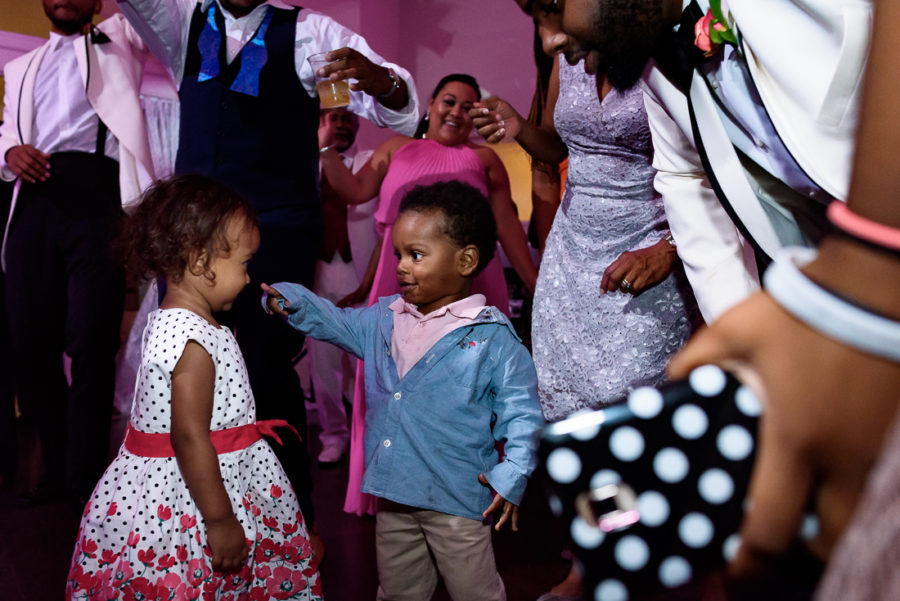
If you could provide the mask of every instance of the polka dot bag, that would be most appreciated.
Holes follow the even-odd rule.
[[[754,458],[760,404],[752,393],[716,366],[704,366],[694,371],[689,379],[659,388],[637,388],[622,402],[598,411],[581,412],[545,428],[541,444],[541,466],[551,508],[567,527],[576,559],[585,575],[585,599],[593,601],[633,601],[692,589],[704,573],[723,566],[739,547],[738,533]]]

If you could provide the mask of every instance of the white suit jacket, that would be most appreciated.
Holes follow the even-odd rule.
[[[141,192],[154,178],[153,166],[139,94],[144,64],[149,54],[146,46],[121,14],[117,14],[103,21],[97,28],[109,37],[110,42],[100,44],[89,42],[85,54],[83,42],[77,42],[76,55],[83,83],[88,81],[88,59],[90,63],[90,79],[87,91],[87,97],[95,111],[119,142],[120,189],[123,207],[127,207],[139,200]],[[49,46],[49,42],[7,63],[4,70],[5,86],[3,124],[0,128],[0,157],[4,157],[11,147],[32,142],[34,115],[34,86],[38,68]],[[15,179],[3,160],[0,177],[8,182]],[[16,199],[14,194],[10,217],[14,211]]]
[[[860,86],[869,48],[873,7],[869,0],[729,0],[728,4],[746,56],[749,71],[777,133],[798,164],[820,187],[836,198],[846,200],[849,185],[860,96]],[[663,197],[670,226],[702,312],[708,323],[759,287],[758,274],[752,250],[739,233],[712,190],[696,150],[688,106],[688,98],[669,81],[652,61],[645,70],[642,82],[655,151],[656,187]],[[767,254],[775,253],[782,243],[766,217],[728,139],[721,115],[702,76],[695,68],[689,92],[698,127],[713,173],[741,220]]]
[[[378,196],[359,205],[347,205],[347,224],[348,236],[353,264],[358,280],[361,281],[367,269],[369,261],[377,240],[375,229],[374,213],[376,208]],[[350,168],[353,173],[357,173],[373,154],[372,149],[354,152]]]

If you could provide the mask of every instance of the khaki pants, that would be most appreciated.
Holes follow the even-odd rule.
[[[497,571],[492,547],[490,526],[478,521],[435,511],[418,509],[380,500],[376,521],[376,555],[380,583],[377,595],[377,601],[429,601],[436,587],[438,570],[453,601],[506,601],[506,595],[503,583]]]

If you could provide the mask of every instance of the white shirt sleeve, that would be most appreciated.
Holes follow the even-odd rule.
[[[655,68],[648,68],[643,82],[645,105],[653,141],[654,153],[653,166],[658,170],[653,184],[662,197],[669,226],[703,317],[708,324],[728,309],[759,289],[759,279],[752,248],[744,240],[723,208],[709,182],[693,143],[686,98]]]
[[[380,127],[389,127],[400,134],[411,135],[415,132],[419,117],[418,99],[413,79],[407,70],[393,63],[388,62],[370,48],[365,39],[327,16],[312,10],[302,9],[298,16],[295,45],[295,66],[298,77],[311,98],[316,96],[316,85],[314,73],[306,58],[311,55],[344,47],[353,48],[370,59],[374,63],[381,66],[393,68],[397,76],[404,80],[408,88],[409,102],[403,109],[396,111],[385,107],[374,97],[364,93],[351,93],[350,111],[369,120]]]
[[[194,0],[117,0],[119,8],[156,57],[169,71],[178,86],[183,75],[191,18],[198,1]]]

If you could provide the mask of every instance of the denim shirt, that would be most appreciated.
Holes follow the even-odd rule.
[[[390,349],[394,314],[388,307],[399,295],[381,298],[376,304],[364,309],[338,308],[298,284],[280,283],[272,286],[286,298],[285,308],[290,312],[288,322],[296,329],[316,339],[331,342],[364,360],[366,392],[365,473],[361,491],[403,504],[478,520],[494,498],[492,491],[478,482],[478,473],[483,473],[496,493],[517,506],[521,501],[528,478],[536,466],[537,434],[545,423],[538,400],[536,372],[531,357],[519,340],[505,316],[495,307],[486,307],[472,322],[445,335],[400,380]],[[505,441],[503,460],[498,463],[495,441]]]

